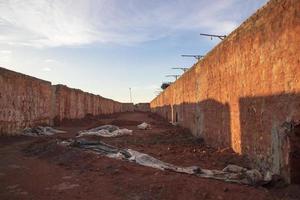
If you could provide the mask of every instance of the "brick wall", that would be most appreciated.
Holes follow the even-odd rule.
[[[56,122],[58,122],[64,119],[79,119],[84,117],[89,114],[95,116],[105,114],[109,114],[121,112],[133,111],[133,107],[134,107],[132,103],[122,103],[96,95],[82,91],[78,89],[74,89],[63,85],[54,85],[53,88],[56,97],[55,104],[55,109],[56,109],[54,118]]]
[[[23,128],[29,126],[33,126],[37,124],[51,124],[51,112],[50,114],[51,106],[52,90],[50,82],[45,81],[32,77],[21,74],[2,68],[0,68],[0,135],[8,133],[11,134],[18,134],[18,131]]]
[[[0,67],[0,135],[10,135],[19,134],[22,128],[45,124],[46,125],[51,125],[55,122],[58,123],[65,119],[79,119],[84,117],[88,114],[95,115],[111,114],[120,112],[133,111],[134,107],[133,104],[127,103],[122,103],[96,95],[62,85],[53,85],[49,82],[15,72]]]
[[[132,103],[122,103],[122,110],[123,110],[127,112],[133,112],[134,110],[134,104]]]
[[[283,124],[300,121],[300,101],[299,97],[300,91],[300,13],[300,0],[272,0],[259,10],[211,51],[207,54],[205,58],[197,63],[188,71],[151,102],[151,109],[170,120],[177,121],[181,125],[190,129],[194,135],[201,136],[210,144],[217,147],[232,147],[236,152],[247,155],[252,159],[255,166],[263,170],[281,174],[288,174],[288,150],[281,148],[290,146],[286,143],[286,138],[281,138]]]
[[[135,111],[146,112],[150,112],[150,103],[139,103],[134,105],[134,109]]]

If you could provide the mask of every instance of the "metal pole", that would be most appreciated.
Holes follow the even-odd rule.
[[[132,103],[132,95],[131,88],[129,88],[130,96],[130,103]]]
[[[199,61],[199,60],[205,56],[202,55],[180,55],[183,57],[193,57]]]
[[[181,76],[179,75],[166,75],[166,77],[174,77],[176,81],[177,79],[179,79],[177,78]]]
[[[178,67],[180,68],[171,68],[174,69],[179,69],[184,71],[182,72],[186,72],[189,68],[182,68]]]
[[[220,39],[220,40],[224,40],[226,37],[226,35],[220,35],[210,34],[206,34],[200,33],[200,35],[205,36],[211,37],[211,39],[214,37],[216,37]]]

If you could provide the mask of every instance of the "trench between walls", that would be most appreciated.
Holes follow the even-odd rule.
[[[94,115],[102,115],[122,112],[133,111],[134,107],[133,103],[122,103],[96,95],[82,91],[78,89],[69,88],[63,85],[52,85],[51,82],[43,80],[3,68],[0,67],[0,115],[0,135],[21,135],[25,127],[46,126],[52,126],[64,119],[77,119],[84,118],[88,113],[92,113]],[[79,95],[75,97],[71,95],[75,93]],[[77,115],[80,111],[81,115]],[[79,99],[78,96],[82,98]]]

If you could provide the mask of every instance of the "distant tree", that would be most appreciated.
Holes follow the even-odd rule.
[[[165,90],[166,88],[170,86],[171,83],[169,81],[168,83],[164,83],[161,85],[161,89]]]

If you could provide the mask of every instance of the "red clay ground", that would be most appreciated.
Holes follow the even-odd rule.
[[[129,148],[143,152],[170,163],[184,166],[197,165],[203,168],[216,169],[221,169],[229,164],[237,164],[245,167],[249,165],[247,159],[235,154],[229,149],[222,149],[218,150],[207,146],[201,140],[194,137],[186,130],[172,126],[158,117],[149,113],[123,113],[104,117],[94,118],[90,117],[83,120],[66,121],[58,128],[69,132],[50,137],[36,138],[21,136],[0,138],[0,199],[105,199],[126,199],[130,200],[171,199],[254,199],[258,200],[269,199],[300,199],[300,187],[295,185],[287,187],[266,189],[262,187],[253,187],[200,178],[195,176],[158,170],[123,161],[115,160],[74,148],[69,148],[57,145],[57,141],[74,137],[78,131],[105,124],[112,124],[135,131],[132,136],[124,136],[116,138],[110,138],[90,137],[90,139],[98,139],[112,145],[123,148]],[[152,130],[138,130],[135,126],[145,121],[152,125]]]

